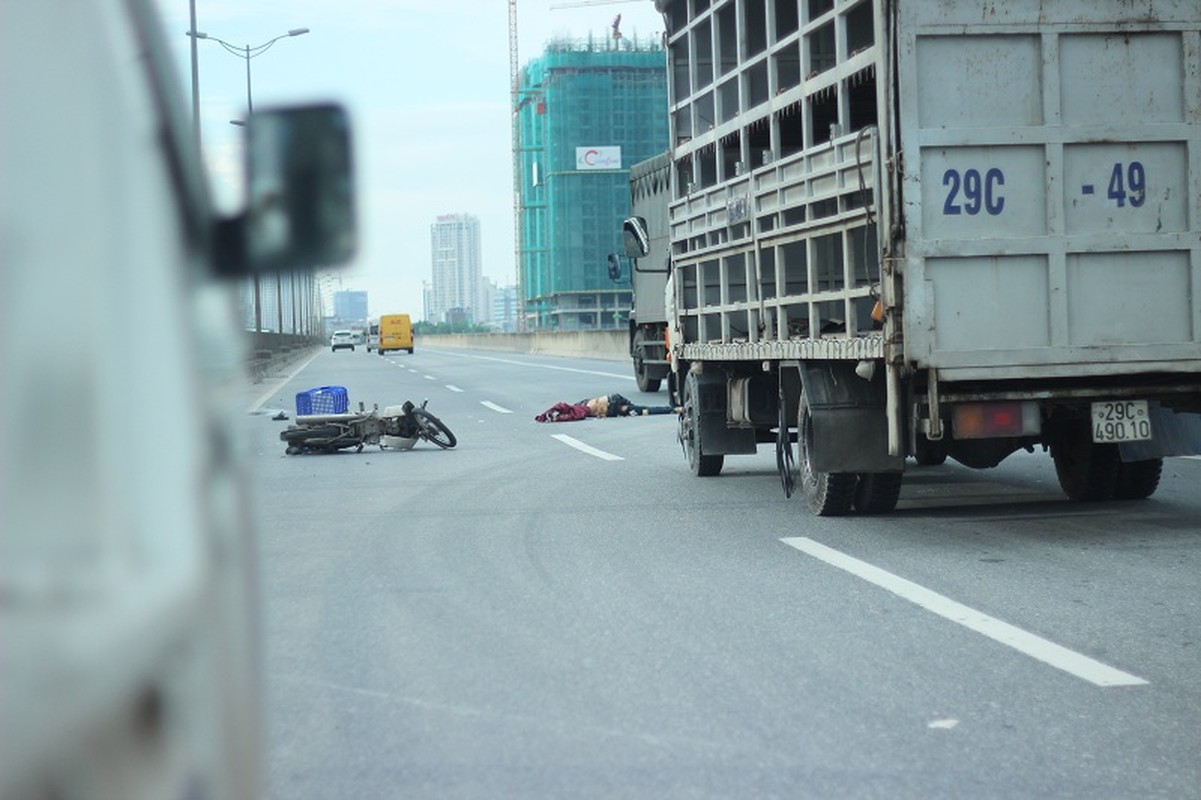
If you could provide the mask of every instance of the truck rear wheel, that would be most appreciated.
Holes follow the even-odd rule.
[[[1067,424],[1051,442],[1051,452],[1059,482],[1065,494],[1073,501],[1092,502],[1109,500],[1114,497],[1121,465],[1117,444],[1099,444],[1092,442],[1088,423],[1085,419],[1081,424]]]
[[[894,510],[899,499],[902,483],[903,473],[882,473],[863,473],[859,475],[854,495],[854,507],[860,514],[884,514]]]
[[[800,453],[800,470],[799,483],[802,495],[810,511],[817,516],[838,516],[847,514],[854,503],[859,476],[854,473],[836,473],[818,472],[812,468],[813,429],[812,418],[806,393],[802,389],[798,415],[798,441]]]
[[[1157,490],[1162,472],[1163,462],[1161,458],[1147,460],[1121,463],[1118,470],[1114,493],[1115,499],[1130,500],[1148,499]]]
[[[694,374],[689,373],[685,380],[682,406],[683,412],[680,417],[679,437],[691,470],[694,475],[701,477],[718,475],[724,464],[724,456],[720,454],[714,455],[702,454],[699,387],[699,381]]]
[[[649,377],[643,357],[645,342],[645,334],[641,329],[634,333],[633,352],[633,364],[637,385],[640,391],[650,393],[655,393],[659,391],[662,379]]]

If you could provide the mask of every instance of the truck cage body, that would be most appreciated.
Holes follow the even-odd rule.
[[[720,0],[692,13],[691,3],[668,2],[674,189],[670,218],[681,341],[674,343],[684,360],[881,359],[912,369],[934,369],[944,381],[968,381],[1201,372],[1201,79],[1201,22],[1190,0],[1104,0],[1086,5],[1066,0],[1015,0],[1001,4],[976,0],[819,0],[762,4]],[[870,319],[877,297],[888,314],[883,328]]]
[[[677,370],[718,369],[725,375],[727,426],[773,427],[769,402],[747,377],[796,368],[800,383],[821,383],[832,404],[881,406],[887,421],[888,468],[897,468],[917,432],[941,439],[943,404],[1009,398],[1082,402],[1103,397],[1137,397],[1169,403],[1177,410],[1201,411],[1201,44],[1201,19],[1192,0],[1009,0],[806,0],[685,2],[658,0],[668,25],[673,194],[669,210],[676,316],[671,358]],[[855,374],[883,385],[858,397],[839,388]],[[780,399],[792,414],[799,388],[780,377]],[[745,435],[740,443],[723,452],[754,451]],[[714,376],[698,384],[717,391]]]

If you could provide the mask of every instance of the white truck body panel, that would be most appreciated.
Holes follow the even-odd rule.
[[[944,379],[1001,379],[1201,370],[1201,17],[1195,0],[1041,0],[909,2],[896,2],[898,129],[904,160],[904,338],[906,359],[917,366],[936,368]]]

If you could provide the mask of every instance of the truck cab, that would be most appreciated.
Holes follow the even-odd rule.
[[[633,290],[633,305],[629,319],[629,348],[638,389],[644,392],[657,392],[663,380],[670,377],[670,365],[667,355],[668,313],[665,300],[665,290],[670,269],[671,255],[668,218],[671,195],[671,159],[666,152],[634,165],[630,170],[630,216],[622,222],[622,233],[626,257],[630,260],[630,284]],[[610,255],[610,277],[616,281],[620,278],[620,262]]]

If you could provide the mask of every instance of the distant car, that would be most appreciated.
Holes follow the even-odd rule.
[[[340,330],[333,333],[330,341],[331,347],[331,351],[336,352],[337,350],[345,348],[355,351],[355,337],[353,332],[348,330]]]

